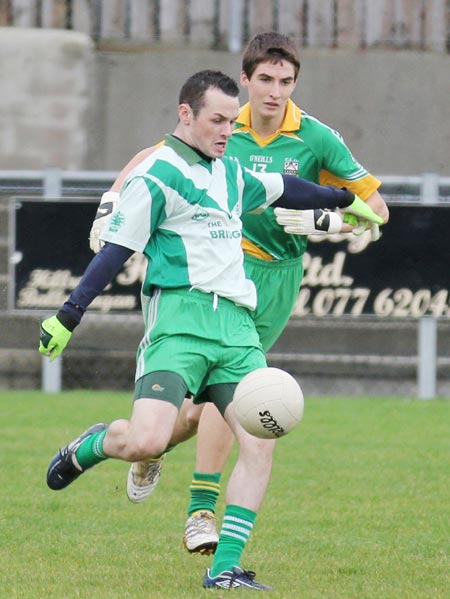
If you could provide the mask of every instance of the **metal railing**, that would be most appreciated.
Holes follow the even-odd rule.
[[[331,48],[354,47],[364,48],[379,47],[427,50],[450,52],[450,8],[447,0],[394,0],[387,2],[379,0],[156,0],[10,0],[0,4],[0,26],[56,28],[78,31],[88,34],[99,44],[113,41],[153,44],[162,42],[225,49],[238,52],[251,36],[260,31],[274,29],[295,37],[300,47],[327,47]]]
[[[109,188],[117,175],[117,171],[68,171],[57,168],[50,168],[43,170],[0,170],[0,197],[10,196],[33,195],[51,197],[64,197],[99,198],[101,194]],[[434,173],[425,173],[415,176],[387,175],[376,175],[382,182],[381,193],[388,202],[439,204],[450,202],[450,176],[446,177],[440,176]]]

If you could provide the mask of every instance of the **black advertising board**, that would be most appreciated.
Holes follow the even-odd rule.
[[[12,229],[14,233],[13,248],[10,259],[13,283],[10,304],[10,308],[18,310],[54,310],[59,308],[77,284],[87,266],[94,255],[89,246],[89,234],[99,201],[81,200],[66,200],[62,201],[46,200],[16,199],[12,207]],[[131,258],[112,283],[91,305],[89,309],[106,313],[129,312],[140,310],[140,293],[143,257],[137,254]]]
[[[392,205],[390,209],[390,222],[382,230],[382,238],[371,244],[368,231],[359,237],[352,235],[315,236],[310,238],[307,252],[304,257],[304,279],[293,317],[338,317],[355,318],[365,315],[375,315],[381,318],[409,319],[429,315],[450,320],[450,269],[448,265],[450,254],[450,207],[415,205]],[[12,291],[10,295],[10,308],[16,310],[55,310],[61,305],[75,286],[93,255],[89,247],[88,236],[97,205],[97,201],[81,200],[68,200],[60,201],[17,199],[12,208],[14,239],[11,255]],[[113,282],[89,309],[109,313],[132,312],[140,309],[140,288],[146,262],[141,255],[135,255],[127,263]]]
[[[304,258],[304,277],[298,300],[294,312],[295,316],[350,316],[357,317],[363,314],[406,319],[431,315],[437,318],[450,318],[450,269],[448,265],[450,257],[450,207],[415,205],[390,205],[390,222],[381,229],[382,237],[376,242],[370,242],[370,232],[365,232],[360,238],[353,235],[316,236],[310,237],[307,254]]]

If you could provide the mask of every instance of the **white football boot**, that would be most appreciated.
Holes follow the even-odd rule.
[[[138,503],[143,501],[152,494],[158,484],[165,455],[165,454],[156,460],[151,458],[147,460],[132,463],[128,472],[127,485],[127,496],[131,502]]]
[[[183,539],[183,543],[186,549],[191,553],[199,553],[205,555],[210,555],[215,552],[219,539],[218,533],[216,529],[216,519],[212,511],[202,510],[193,513],[187,520]]]

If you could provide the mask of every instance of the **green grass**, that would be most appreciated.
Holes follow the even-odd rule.
[[[354,399],[311,398],[307,400],[303,422],[288,436],[278,441],[271,483],[242,563],[257,572],[257,579],[276,587],[270,598],[296,599],[447,599],[450,595],[450,481],[450,400]],[[44,483],[48,462],[58,448],[94,422],[128,416],[132,402],[128,394],[76,392],[48,395],[35,392],[4,392],[0,394],[0,596],[10,599],[117,599],[187,599],[203,597],[229,597],[228,592],[201,590],[201,580],[210,558],[185,554],[181,542],[193,466],[195,444],[192,440],[177,449],[167,458],[159,488],[147,502],[136,506],[127,501],[124,488],[128,464],[111,460],[93,469],[66,491],[50,492]],[[223,513],[224,503],[221,497],[218,516]]]

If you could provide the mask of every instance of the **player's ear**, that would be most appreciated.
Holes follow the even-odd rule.
[[[240,76],[240,83],[242,87],[247,87],[249,83],[249,79],[244,71],[241,71]]]
[[[190,125],[192,114],[192,110],[189,104],[184,103],[179,105],[178,110],[179,119],[182,124],[186,126]]]

